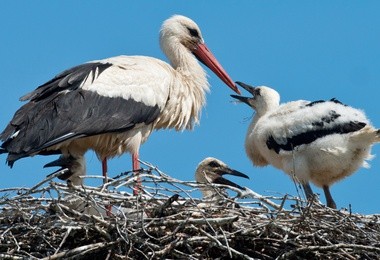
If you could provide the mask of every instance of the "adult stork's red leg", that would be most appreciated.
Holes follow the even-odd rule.
[[[136,177],[136,183],[133,189],[133,193],[134,195],[138,195],[141,190],[141,180],[139,176],[140,165],[139,160],[139,154],[137,153],[133,153],[132,156],[132,163],[134,174]]]
[[[108,171],[107,158],[106,158],[102,160],[102,172],[103,178],[104,176],[103,182],[105,185],[108,181]],[[106,208],[106,212],[107,216],[111,216],[112,209],[112,205],[107,205]]]

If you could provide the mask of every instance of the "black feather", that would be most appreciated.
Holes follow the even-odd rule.
[[[333,98],[327,101],[325,100],[319,100],[311,102],[307,104],[306,103],[306,107],[311,107],[317,104],[323,103],[326,102],[331,102],[343,105],[344,106],[348,106],[344,104],[340,101],[335,98]]]
[[[65,141],[99,134],[126,131],[141,123],[148,124],[152,123],[159,115],[160,109],[157,105],[153,106],[149,106],[131,99],[125,99],[121,97],[104,97],[94,92],[81,89],[77,89],[64,93],[56,94],[54,98],[49,98],[41,99],[37,102],[33,101],[29,102],[23,106],[16,112],[14,117],[0,136],[4,142],[1,146],[2,149],[9,153],[8,160],[9,164],[13,164],[15,160],[34,154],[45,153],[45,149],[49,147]],[[15,137],[11,137],[16,131],[20,131]]]
[[[53,95],[65,90],[74,90],[78,89],[81,83],[88,78],[88,77],[92,72],[93,76],[98,69],[98,76],[105,70],[113,64],[109,63],[92,62],[79,65],[64,71],[56,76],[52,79],[39,87],[33,91],[27,94],[20,98],[20,101],[27,101],[25,100],[38,101],[44,99],[50,96],[53,97]]]
[[[305,144],[309,144],[320,138],[330,135],[335,134],[344,134],[357,131],[365,127],[367,123],[359,122],[351,122],[346,123],[337,125],[329,128],[318,128],[311,131],[305,132],[286,139],[286,141],[283,145],[278,143],[273,136],[270,136],[266,142],[268,149],[273,149],[277,154],[281,150],[288,151],[292,150],[298,146]]]

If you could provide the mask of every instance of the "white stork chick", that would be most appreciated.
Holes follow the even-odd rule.
[[[208,157],[203,160],[198,166],[195,173],[195,178],[197,183],[206,184],[221,184],[237,188],[243,190],[244,188],[233,182],[226,179],[221,176],[228,174],[245,178],[249,179],[248,176],[238,171],[234,170],[230,168],[222,161],[212,157]],[[214,200],[218,200],[223,199],[228,195],[222,190],[210,185],[201,188],[200,189],[204,198],[210,198]]]
[[[57,177],[62,180],[66,180],[69,187],[76,186],[82,186],[84,181],[83,177],[86,175],[86,164],[84,156],[73,157],[73,156],[66,157],[62,154],[58,159],[43,166],[46,167],[62,167],[54,173],[59,171],[63,171],[62,175]],[[93,201],[85,199],[84,198],[74,194],[70,194],[64,197],[64,204],[68,207],[72,209],[85,214],[106,217],[109,211],[96,205]]]
[[[335,99],[327,101],[320,100],[312,102],[302,100],[286,103],[280,105],[280,95],[273,89],[266,87],[252,87],[243,83],[236,82],[254,96],[252,97],[231,96],[247,104],[254,109],[256,113],[248,129],[245,145],[246,153],[255,166],[265,166],[270,164],[288,174],[302,184],[308,199],[312,198],[313,194],[309,184],[309,180],[324,190],[327,206],[333,208],[337,207],[330,193],[329,188],[332,184],[354,173],[360,166],[369,167],[367,161],[373,157],[370,153],[372,144],[380,141],[380,131],[374,128],[366,117],[363,111],[345,105]]]
[[[105,206],[105,208],[101,207],[92,201],[84,198],[77,195],[69,195],[65,197],[66,205],[72,209],[86,214],[100,216],[104,217],[111,216],[111,213],[116,214],[127,216],[128,219],[137,219],[142,217],[148,217],[145,213],[138,210],[133,209],[125,207],[119,207],[113,210],[110,205]],[[46,167],[62,167],[52,174],[56,173],[59,171],[64,171],[58,178],[62,180],[66,180],[69,187],[72,185],[75,186],[82,186],[84,183],[84,176],[86,176],[86,164],[84,156],[75,157],[71,156],[65,158],[62,154],[58,159],[43,166]]]
[[[207,66],[234,91],[240,94],[238,89],[205,44],[200,30],[197,24],[187,17],[176,15],[164,21],[160,33],[160,46],[170,61],[169,64],[155,58],[143,56],[121,56],[89,62],[66,70],[28,94],[22,97],[22,101],[30,100],[19,109],[0,136],[2,143],[0,153],[8,153],[7,162],[11,167],[17,159],[38,154],[43,155],[61,153],[66,157],[73,156],[77,158],[90,149],[94,150],[104,166],[107,159],[128,152],[132,153],[134,171],[139,169],[138,156],[140,145],[145,142],[154,129],[173,128],[177,130],[192,129],[194,125],[199,123],[200,112],[205,103],[205,94],[209,89],[206,73],[197,59]],[[106,166],[102,173],[106,176]]]
[[[86,174],[86,164],[85,160],[83,156],[74,157],[72,156],[66,157],[62,154],[58,159],[43,166],[46,167],[60,167],[62,168],[55,172],[62,171],[64,172],[59,176],[57,177],[61,180],[66,180],[68,184],[76,186],[82,186],[83,184],[83,178]]]

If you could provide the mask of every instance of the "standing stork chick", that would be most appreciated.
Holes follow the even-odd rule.
[[[328,207],[336,209],[336,204],[331,195],[329,188],[332,184],[354,173],[360,167],[370,167],[366,161],[373,157],[370,153],[372,144],[380,141],[380,130],[374,128],[366,117],[363,111],[345,105],[335,99],[326,101],[322,100],[312,102],[302,100],[294,101],[280,105],[280,96],[275,90],[265,86],[253,87],[240,82],[236,83],[253,95],[253,97],[243,97],[235,95],[230,96],[247,104],[254,109],[256,113],[248,129],[245,145],[247,155],[256,166],[265,166],[270,164],[288,174],[302,184],[308,199],[313,198],[313,193],[309,184],[309,180],[316,185],[323,188]]]
[[[195,173],[195,178],[197,183],[214,184],[221,184],[237,188],[243,190],[244,188],[237,184],[222,177],[223,175],[228,174],[245,178],[249,179],[248,176],[238,171],[232,169],[228,167],[225,163],[215,158],[209,157],[203,160],[198,166]],[[223,191],[216,190],[214,186],[208,185],[207,186],[200,188],[204,198],[211,198],[217,200],[226,197]]]
[[[77,158],[90,149],[94,150],[103,165],[103,176],[107,173],[106,160],[127,152],[132,153],[133,170],[140,170],[138,156],[140,147],[154,130],[168,128],[178,130],[191,129],[199,123],[201,110],[205,103],[205,95],[209,88],[206,71],[202,67],[198,60],[211,69],[226,85],[240,95],[238,88],[205,44],[199,26],[192,20],[182,15],[175,15],[163,22],[159,39],[161,48],[169,60],[170,64],[152,57],[142,56],[120,56],[89,62],[64,71],[20,99],[28,102],[20,108],[0,135],[0,153],[8,153],[7,162],[11,167],[16,160],[29,156],[62,153],[65,157],[73,156]]]

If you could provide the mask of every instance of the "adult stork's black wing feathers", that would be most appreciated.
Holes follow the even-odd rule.
[[[94,76],[93,79],[95,79],[95,75],[100,75],[103,71],[112,66],[112,63],[89,62],[71,68],[62,72],[49,81],[35,89],[35,90],[27,94],[20,98],[20,101],[24,101],[28,100],[37,101],[53,95],[55,93],[60,92],[64,90],[74,90],[79,88],[81,83],[86,80],[88,76],[92,74]]]
[[[148,124],[154,121],[160,113],[160,109],[157,105],[150,106],[132,99],[125,99],[121,97],[106,97],[94,92],[80,88],[81,83],[92,73],[98,70],[98,74],[107,69],[100,63],[89,63],[67,70],[22,98],[31,100],[20,108],[15,114],[12,120],[0,135],[0,139],[3,143],[0,151],[9,153],[7,160],[11,166],[15,160],[37,153],[42,154],[46,153],[45,149],[67,140],[111,132],[122,132],[131,128],[140,123]]]

